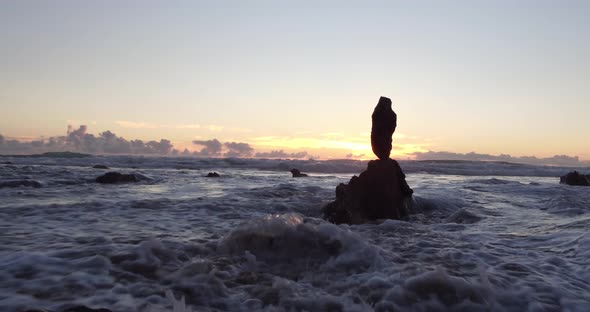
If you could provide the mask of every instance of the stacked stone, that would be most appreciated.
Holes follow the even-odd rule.
[[[366,170],[358,176],[353,176],[348,184],[340,184],[336,189],[336,200],[323,208],[324,218],[329,221],[337,224],[341,223],[356,224],[379,219],[401,219],[407,216],[407,207],[413,192],[405,180],[405,175],[397,162],[389,157],[392,147],[392,136],[396,128],[397,116],[391,107],[392,103],[389,98],[381,97],[372,115],[371,144],[373,152],[380,159],[370,161]]]

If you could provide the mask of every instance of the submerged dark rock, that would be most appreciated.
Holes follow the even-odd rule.
[[[98,169],[108,169],[110,168],[104,165],[96,165],[91,168]]]
[[[563,176],[560,177],[560,183],[575,186],[590,186],[590,175],[583,175],[576,171],[572,171]]]
[[[104,308],[99,308],[95,309],[84,306],[73,306],[75,307],[68,308],[62,311],[65,312],[112,312],[111,310]]]
[[[300,170],[293,168],[295,169],[291,169],[290,172],[292,173],[292,177],[308,177],[308,175],[306,174],[301,173]]]
[[[378,219],[401,219],[407,216],[407,209],[413,192],[405,180],[405,175],[397,162],[389,157],[392,147],[392,136],[396,128],[397,118],[391,107],[391,100],[385,97],[381,97],[372,115],[371,143],[373,151],[379,160],[370,161],[366,170],[358,176],[353,176],[347,184],[339,184],[336,189],[336,200],[330,203],[323,208],[324,219],[337,224],[342,223],[356,224]]]
[[[133,182],[139,182],[139,181],[147,179],[146,177],[136,174],[124,174],[117,172],[109,172],[105,174],[96,178],[96,182],[106,184],[126,183]]]
[[[220,175],[216,172],[210,172],[205,176],[208,177],[220,177]]]
[[[79,306],[75,306],[67,308],[61,311],[62,312],[112,312],[111,310],[104,308],[99,308],[95,309],[80,305]],[[28,310],[23,311],[25,312],[54,312],[54,311],[42,309],[32,309]]]
[[[90,154],[81,153],[65,151],[66,152],[46,152],[41,154],[27,155],[23,156],[25,157],[40,158],[38,157],[59,158],[85,158],[92,157],[92,155]]]
[[[92,157],[92,155],[90,154],[81,153],[65,151],[66,152],[47,152],[37,155],[31,155],[34,157],[41,157],[60,158],[83,158]]]
[[[460,224],[470,224],[478,222],[483,219],[482,218],[474,213],[469,211],[464,208],[463,208],[450,215],[449,217],[449,221],[452,222]]]
[[[18,187],[28,187],[39,188],[43,186],[40,182],[32,180],[12,180],[10,181],[1,181],[0,184],[0,188],[9,187],[13,188]]]
[[[391,107],[392,103],[390,99],[385,97],[380,97],[379,101],[372,114],[371,144],[373,152],[379,159],[384,160],[388,159],[392,148],[392,136],[396,128],[397,116]]]

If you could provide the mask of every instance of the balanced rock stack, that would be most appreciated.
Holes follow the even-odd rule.
[[[358,176],[353,176],[348,184],[339,184],[336,189],[336,200],[323,207],[324,218],[333,223],[339,223],[357,224],[378,219],[401,219],[407,215],[407,207],[413,192],[405,180],[405,176],[397,161],[389,158],[392,147],[392,136],[396,127],[397,116],[391,107],[391,100],[385,97],[381,97],[372,115],[371,143],[373,152],[380,159],[369,161],[367,169]]]

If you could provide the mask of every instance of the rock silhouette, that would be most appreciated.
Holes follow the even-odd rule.
[[[391,99],[381,97],[372,115],[373,126],[372,124],[371,141],[373,151],[379,159],[369,162],[366,170],[358,176],[353,176],[347,184],[339,184],[336,189],[336,200],[326,205],[323,209],[324,219],[337,224],[343,223],[356,224],[378,219],[401,219],[407,216],[407,208],[410,202],[413,192],[405,180],[405,175],[397,161],[389,158],[392,146],[392,141],[391,137],[396,127],[396,115],[391,108]]]
[[[336,200],[323,207],[324,219],[337,224],[343,223],[358,224],[377,219],[401,219],[407,216],[407,208],[413,192],[405,180],[405,175],[397,162],[391,158],[384,160],[374,160],[369,162],[367,170],[363,171],[359,176],[353,176],[347,184],[340,184],[336,189]]]
[[[296,169],[291,169],[290,172],[292,173],[292,177],[296,178],[297,177],[308,177],[308,175],[306,174],[301,173],[300,170]]]
[[[40,182],[33,180],[13,180],[11,181],[1,181],[0,184],[0,188],[9,187],[13,188],[20,187],[28,187],[39,188],[43,186]]]
[[[76,306],[70,307],[63,310],[60,312],[112,312],[111,310],[104,308],[97,308],[95,309],[84,306],[78,305]],[[23,311],[25,312],[53,312],[52,310],[38,309],[30,309],[28,310]]]
[[[372,117],[371,142],[372,149],[374,153],[379,159],[384,160],[388,159],[392,148],[392,136],[396,128],[397,120],[397,116],[391,107],[392,103],[390,99],[385,97],[380,97],[379,101],[373,112]]]
[[[147,179],[147,178],[140,175],[134,174],[124,174],[117,172],[109,172],[101,176],[97,177],[95,181],[98,183],[107,184],[127,183],[132,182],[139,182],[140,180]]]
[[[95,165],[91,168],[98,169],[109,169],[107,166],[103,165]]]
[[[216,172],[209,172],[206,177],[220,177],[220,175]]]
[[[590,186],[590,175],[583,175],[576,171],[572,171],[565,175],[560,177],[560,183],[563,184],[571,185],[576,186]]]

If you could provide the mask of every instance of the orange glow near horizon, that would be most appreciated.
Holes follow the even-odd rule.
[[[331,139],[308,137],[292,137],[262,136],[243,141],[250,144],[256,152],[269,152],[273,150],[282,150],[289,153],[295,153],[305,151],[313,158],[328,159],[344,159],[369,160],[376,159],[370,144],[369,138],[352,137],[348,139],[344,138],[340,139]],[[402,143],[395,142],[391,153],[391,158],[404,159],[414,159],[414,153],[419,152],[427,152],[426,145],[422,144]],[[177,149],[181,151],[186,148],[190,151],[198,151],[203,149],[188,142],[173,142]],[[361,142],[366,140],[366,143]]]

